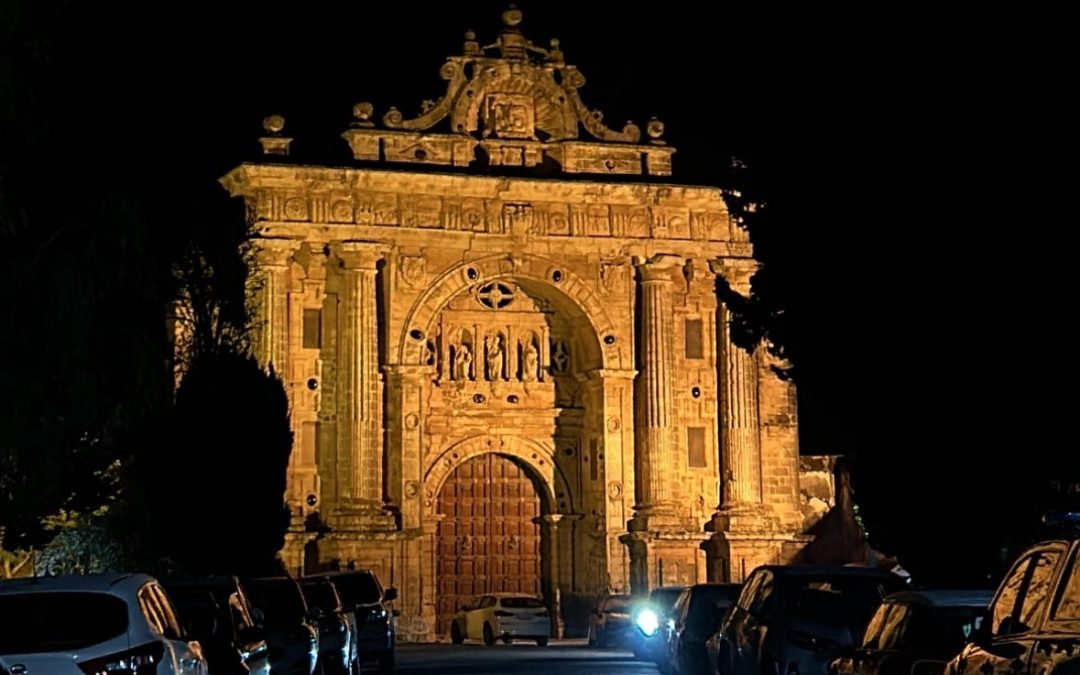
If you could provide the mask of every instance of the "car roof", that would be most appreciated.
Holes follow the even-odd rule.
[[[848,566],[813,565],[763,565],[757,569],[766,569],[779,576],[839,576],[891,578],[901,579],[903,578],[887,570],[870,567]]]
[[[984,608],[988,606],[993,597],[994,591],[990,590],[967,590],[952,589],[948,590],[931,590],[903,591],[886,596],[885,601],[897,602],[916,605],[938,607],[965,607]]]
[[[22,594],[44,592],[99,592],[122,596],[135,592],[146,584],[156,581],[154,577],[141,573],[96,573],[81,575],[66,575],[47,577],[34,577],[0,581],[0,594]]]

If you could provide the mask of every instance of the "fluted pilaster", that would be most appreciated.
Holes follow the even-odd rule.
[[[381,508],[383,500],[382,432],[382,383],[378,360],[378,342],[376,280],[379,251],[367,243],[345,242],[339,245],[337,253],[343,264],[341,290],[342,315],[338,349],[339,358],[338,381],[339,402],[337,471],[339,484],[339,498],[343,503],[368,508]]]

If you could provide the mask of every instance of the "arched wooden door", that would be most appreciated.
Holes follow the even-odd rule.
[[[438,629],[445,635],[450,620],[459,607],[477,594],[500,592],[518,592],[539,595],[541,591],[541,537],[539,525],[534,521],[540,514],[540,497],[525,470],[512,460],[496,454],[485,454],[464,462],[447,478],[438,496],[438,513],[444,515],[437,528]]]

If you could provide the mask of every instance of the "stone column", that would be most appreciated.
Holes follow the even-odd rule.
[[[673,346],[673,311],[671,299],[672,278],[671,269],[683,261],[677,256],[656,256],[638,265],[641,287],[641,351],[638,390],[639,399],[635,435],[637,454],[636,470],[639,487],[637,494],[639,511],[661,510],[672,505],[673,493],[669,469],[673,466],[675,445],[673,421],[673,397],[672,384],[674,363]]]
[[[723,503],[725,507],[760,504],[762,500],[760,431],[758,409],[758,370],[755,356],[732,342],[729,311],[722,305],[718,309],[720,316],[720,348],[721,388],[720,400],[721,414],[721,449],[723,464]]]
[[[380,511],[383,503],[382,429],[382,384],[378,358],[377,303],[375,279],[381,252],[372,244],[360,242],[341,242],[336,252],[343,265],[340,299],[341,304],[338,355],[338,439],[337,470],[339,490],[339,504],[349,510]]]
[[[731,317],[727,307],[722,301],[717,307],[721,451],[723,488],[722,508],[728,510],[738,507],[753,507],[762,505],[761,474],[761,454],[758,385],[758,366],[755,356],[732,342]],[[712,271],[723,278],[733,290],[746,298],[750,293],[750,279],[757,267],[756,261],[745,259],[722,259],[711,262]]]
[[[282,238],[260,238],[252,239],[256,269],[252,279],[255,284],[255,304],[253,308],[255,331],[253,345],[256,358],[264,368],[271,368],[285,382],[287,378],[288,350],[288,277],[289,265],[301,242]]]
[[[551,617],[552,637],[561,638],[564,633],[564,623],[561,608],[561,572],[559,522],[565,517],[560,514],[552,514],[538,517],[535,521],[541,526],[543,533],[542,542],[546,545],[542,551],[545,567],[543,576],[548,588],[542,588],[542,593],[547,602]]]

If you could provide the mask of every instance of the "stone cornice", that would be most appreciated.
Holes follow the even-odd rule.
[[[585,238],[632,243],[674,241],[708,244],[723,242],[736,246],[736,251],[708,252],[712,255],[752,256],[746,231],[733,225],[719,189],[710,187],[474,176],[454,174],[256,164],[242,164],[220,180],[233,196],[244,196],[258,223],[347,226],[387,229],[432,229],[470,234],[509,235],[518,238]]]

